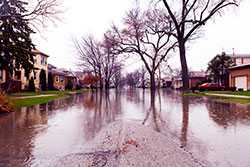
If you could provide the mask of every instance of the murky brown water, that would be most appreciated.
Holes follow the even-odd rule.
[[[250,167],[250,105],[232,104],[218,101],[210,98],[188,97],[183,97],[175,92],[161,91],[157,93],[154,104],[150,100],[150,96],[148,91],[136,90],[118,92],[111,91],[108,96],[103,93],[85,93],[81,95],[75,95],[66,99],[57,100],[45,105],[38,105],[27,108],[25,107],[14,113],[7,115],[0,116],[0,167],[47,166],[52,166],[59,159],[69,154],[77,152],[83,152],[86,143],[92,140],[99,131],[108,124],[116,120],[137,120],[143,124],[151,126],[157,131],[161,133],[171,133],[180,146],[193,153],[193,155],[202,161],[209,161],[209,166],[228,167]]]

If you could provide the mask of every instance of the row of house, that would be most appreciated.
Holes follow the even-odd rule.
[[[84,83],[84,78],[90,74],[87,72],[73,72],[73,71],[60,68],[58,68],[50,64],[48,64],[48,60],[49,56],[46,54],[38,50],[33,50],[34,56],[34,72],[33,72],[27,77],[26,78],[24,69],[20,69],[19,71],[15,71],[13,75],[14,76],[9,76],[6,70],[2,69],[2,71],[0,68],[0,88],[6,89],[5,88],[5,86],[8,85],[7,83],[11,81],[11,88],[8,88],[13,92],[17,92],[21,90],[28,90],[29,86],[29,82],[32,78],[34,81],[34,85],[36,90],[42,90],[42,79],[45,79],[46,87],[49,89],[63,90],[68,89],[76,89],[79,85],[79,87],[83,87],[87,85],[85,84]]]
[[[228,54],[226,55],[231,57],[235,65],[234,67],[229,68],[229,87],[234,87],[238,90],[250,90],[250,54],[238,54],[232,53],[234,54]],[[190,88],[197,86],[197,84],[205,81],[208,79],[207,75],[205,71],[191,71],[189,75],[189,84]],[[174,77],[170,79],[169,78],[164,80],[165,85],[169,85],[175,89],[181,89],[183,85],[181,77]]]
[[[195,87],[202,82],[206,81],[208,78],[208,77],[205,71],[193,71],[189,72],[189,87],[191,88]],[[176,76],[172,78],[172,88],[177,89],[181,89],[183,86],[182,78],[180,77],[176,77]]]

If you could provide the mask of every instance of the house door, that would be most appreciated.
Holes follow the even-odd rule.
[[[247,90],[247,76],[243,76],[239,77],[235,77],[235,85],[238,91],[239,88],[240,89]]]

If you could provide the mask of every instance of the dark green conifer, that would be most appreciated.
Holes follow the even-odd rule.
[[[32,49],[34,49],[34,46],[31,40],[30,35],[35,32],[30,28],[29,23],[23,16],[23,14],[28,11],[24,7],[28,4],[19,0],[0,0],[0,69],[6,69],[12,77],[13,72],[18,70],[22,67],[25,71],[25,75],[28,77],[34,66]]]

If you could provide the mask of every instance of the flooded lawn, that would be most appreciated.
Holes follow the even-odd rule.
[[[112,91],[108,94],[98,92],[94,93],[88,92],[65,99],[56,100],[47,104],[30,107],[25,107],[14,113],[7,115],[0,116],[0,167],[14,167],[32,166],[36,167],[51,166],[64,157],[73,153],[83,153],[87,149],[86,143],[91,142],[101,130],[116,121],[127,121],[132,120],[153,130],[164,135],[170,135],[180,148],[189,152],[197,159],[208,166],[217,167],[250,167],[250,105],[232,104],[205,97],[183,97],[178,92],[161,91],[156,94],[154,103],[150,99],[150,95],[149,91],[135,90],[124,91],[120,92]]]

